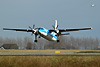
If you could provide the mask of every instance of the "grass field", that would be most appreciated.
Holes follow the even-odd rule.
[[[100,67],[100,56],[0,56],[0,67]],[[59,51],[63,52],[63,51],[67,52],[65,51],[70,52],[80,52],[85,53],[83,52],[88,52],[93,53],[91,52],[95,53],[99,53],[99,51],[94,51],[96,50],[92,51],[94,50],[90,51],[92,50],[82,50],[84,51],[80,50],[82,51],[78,50],[0,50],[0,52],[1,54],[5,52],[12,52],[16,53],[23,52],[52,52]]]
[[[0,67],[100,67],[100,57],[98,56],[1,56],[0,59]]]
[[[0,50],[0,55],[19,55],[23,54],[24,56],[24,54],[28,55],[29,53],[29,55],[40,54],[53,54],[53,55],[58,53],[60,55],[100,55],[100,50],[17,50],[11,49],[13,50]]]

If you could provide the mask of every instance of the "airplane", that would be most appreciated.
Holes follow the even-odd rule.
[[[64,35],[68,35],[71,33],[62,33],[64,32],[77,31],[84,30],[88,30],[93,28],[85,28],[71,29],[58,29],[57,20],[55,20],[55,24],[51,26],[55,29],[49,29],[49,30],[44,28],[44,27],[35,28],[35,25],[33,25],[33,28],[29,26],[30,29],[15,29],[7,28],[3,28],[3,30],[10,30],[17,31],[30,32],[31,32],[33,36],[33,33],[35,35],[35,39],[34,42],[37,42],[37,37],[40,37],[38,38],[42,37],[50,41],[54,41],[59,42],[61,41],[57,38],[60,36]]]

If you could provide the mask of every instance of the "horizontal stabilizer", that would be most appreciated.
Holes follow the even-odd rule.
[[[70,35],[70,33],[65,33],[63,34],[59,34],[62,35]]]

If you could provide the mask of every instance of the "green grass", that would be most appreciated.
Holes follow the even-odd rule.
[[[76,52],[79,53],[100,53],[100,51],[79,51],[81,52]]]
[[[98,56],[83,56],[85,57],[81,56],[1,56],[0,59],[0,67],[100,67],[100,57]]]
[[[0,67],[100,67],[100,56],[0,56]],[[31,53],[38,52],[36,53],[40,52],[38,53],[42,52],[40,53],[45,52],[51,52],[51,53],[56,51],[56,50],[0,50],[0,54],[6,53],[10,54],[10,52],[16,53],[20,53],[24,52],[24,53],[26,52],[27,53],[31,52],[29,53],[33,52]],[[66,52],[74,52],[79,54],[83,53],[81,54],[91,53],[89,54],[99,53],[100,51],[96,50],[58,50],[57,51]]]

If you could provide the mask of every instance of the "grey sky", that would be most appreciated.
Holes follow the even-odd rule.
[[[75,28],[88,27],[92,27],[95,29],[88,31],[83,31],[75,32],[71,32],[71,35],[69,36],[82,37],[91,37],[96,38],[96,37],[100,38],[100,6],[100,0],[0,0],[0,36],[5,37],[12,37],[10,38],[22,37],[22,38],[26,36],[31,37],[32,37],[30,33],[17,32],[9,31],[3,31],[2,29],[3,27],[14,28],[28,28],[28,26],[32,26],[34,23],[36,26],[37,27],[42,27],[40,26],[47,28],[47,29],[52,28],[52,24],[53,25],[55,20],[57,19],[58,20],[59,28]],[[93,2],[96,6],[95,7],[91,7],[91,6]]]

